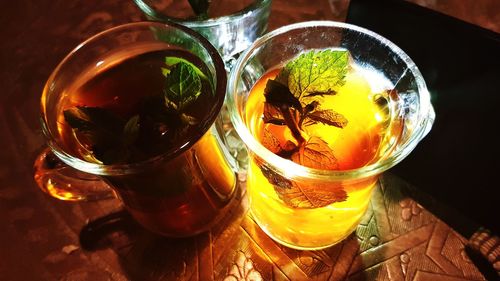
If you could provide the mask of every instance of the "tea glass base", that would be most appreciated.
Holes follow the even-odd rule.
[[[347,232],[345,236],[341,237],[333,242],[324,245],[312,246],[302,246],[294,244],[291,244],[280,239],[275,236],[264,227],[262,226],[265,225],[261,222],[259,220],[254,214],[250,208],[250,213],[251,217],[265,234],[277,243],[286,247],[298,250],[306,250],[310,251],[319,250],[325,249],[333,246],[343,241],[353,233],[356,229],[356,227],[355,227],[350,231]]]
[[[51,196],[60,200],[67,201],[92,201],[106,199],[115,197],[114,191],[99,177],[89,174],[81,172],[62,163],[52,152],[48,147],[41,152],[35,161],[34,166],[34,178],[40,189]]]
[[[234,210],[236,210],[241,202],[242,192],[242,181],[236,181],[233,192],[229,196],[223,207],[217,211],[217,214],[213,217],[202,220],[197,219],[195,224],[187,224],[182,227],[178,226],[173,226],[168,222],[172,219],[172,214],[160,214],[153,218],[151,213],[141,213],[125,205],[126,210],[131,214],[132,218],[148,231],[164,237],[173,238],[186,238],[196,236],[209,231],[215,227],[225,227],[228,218],[234,215]],[[188,218],[181,215],[179,215],[173,218],[178,221],[186,222]],[[185,215],[188,216],[187,212]]]

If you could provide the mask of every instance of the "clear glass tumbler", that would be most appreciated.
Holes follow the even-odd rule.
[[[400,48],[381,36],[363,28],[343,23],[326,21],[314,21],[289,25],[273,31],[256,40],[252,46],[240,56],[230,76],[228,87],[228,106],[231,119],[237,132],[249,150],[249,165],[247,177],[247,193],[249,197],[251,214],[260,227],[272,238],[283,245],[298,249],[320,249],[336,244],[353,232],[366,210],[380,174],[404,159],[430,130],[435,116],[426,85],[416,65]],[[347,81],[332,98],[350,122],[342,129],[330,127],[324,137],[338,159],[338,167],[334,169],[310,168],[279,156],[267,149],[262,142],[264,115],[263,96],[259,96],[265,87],[261,78],[270,79],[289,61],[311,50],[340,50],[349,52],[350,70],[356,68],[365,82],[359,82],[359,75],[347,74]],[[365,113],[366,103],[377,109],[371,120],[377,120],[377,131],[368,131]],[[280,147],[292,146],[297,155],[307,155],[298,152],[297,145],[288,143]],[[316,119],[311,128],[321,128],[321,119]],[[317,65],[313,63],[308,71],[315,71]],[[314,106],[302,104],[303,113],[309,106]],[[306,145],[299,149],[314,150]],[[317,97],[317,93],[312,92],[310,97]],[[320,142],[316,140],[316,153]]]
[[[186,0],[180,1],[158,0],[133,0],[137,5],[145,14],[149,19],[157,21],[166,22],[172,21],[186,26],[198,32],[207,38],[216,48],[220,53],[228,67],[234,62],[234,57],[248,48],[252,42],[266,31],[268,19],[270,12],[271,0],[222,0],[200,1],[190,1]],[[209,4],[201,12],[196,8],[196,4],[203,5],[203,1]],[[193,7],[189,3],[194,2]]]
[[[224,215],[233,200],[237,183],[235,173],[227,160],[218,135],[213,125],[224,101],[226,86],[226,73],[223,62],[215,49],[204,37],[185,27],[174,23],[140,22],[115,27],[96,35],[79,45],[59,64],[47,81],[41,100],[41,118],[43,132],[50,150],[57,158],[49,157],[44,153],[37,163],[35,175],[44,190],[55,197],[72,200],[84,199],[94,196],[92,186],[98,184],[114,191],[134,218],[147,229],[162,235],[177,237],[193,235],[206,230]],[[121,158],[123,153],[136,151],[139,147],[142,159],[107,164],[93,156],[97,150],[96,145],[85,145],[86,141],[98,138],[68,127],[67,108],[84,108],[104,108],[116,116],[129,121],[122,130],[142,134],[131,141],[139,144],[127,150],[116,150],[110,145],[106,149],[117,152],[111,156]],[[191,113],[172,113],[171,108],[167,110],[163,92],[171,89],[161,85],[178,85],[165,82],[175,71],[175,67],[167,71],[164,54],[183,54],[193,60],[182,65],[177,75],[185,75],[186,64],[200,64],[198,76],[203,77],[204,85],[212,89],[211,93],[198,93],[196,97],[202,99],[203,116],[195,115],[201,110],[196,109]],[[118,68],[122,63],[139,58],[157,58],[160,53],[159,59],[142,61],[136,64],[137,68]],[[158,109],[168,117],[180,119],[172,123],[168,120],[160,122],[148,111]],[[59,173],[63,165],[57,163],[59,159],[83,177]],[[107,119],[91,119],[102,115],[88,115],[93,127],[104,128]],[[162,141],[157,143],[161,149],[149,147],[150,133]],[[179,87],[185,89],[184,81],[190,81],[194,74],[190,72],[189,76],[181,76]],[[168,127],[172,124],[188,124],[195,127]],[[183,102],[188,102],[192,97],[185,96]],[[126,71],[127,75],[115,76]],[[145,105],[138,111],[134,108]],[[122,145],[120,136],[117,144]],[[54,186],[54,176],[58,185]],[[181,110],[179,102],[176,109]],[[168,71],[170,76],[163,77]]]

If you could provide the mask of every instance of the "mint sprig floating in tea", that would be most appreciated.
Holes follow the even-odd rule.
[[[207,76],[202,72],[199,68],[189,61],[183,58],[177,57],[165,57],[165,64],[168,66],[174,66],[179,63],[181,63],[188,64],[190,67],[201,79],[208,80]],[[162,68],[162,72],[166,77],[170,72],[171,71],[167,68]]]
[[[268,80],[264,91],[265,99],[263,118],[264,123],[288,127],[293,137],[282,146],[277,137],[268,130],[264,130],[262,144],[275,154],[299,164],[310,168],[332,170],[338,168],[337,161],[332,150],[327,143],[318,136],[310,136],[305,133],[305,127],[319,123],[344,129],[348,121],[343,115],[331,109],[322,108],[323,96],[337,95],[337,90],[345,84],[345,78],[349,65],[349,52],[342,50],[312,50],[287,63],[274,79]],[[321,207],[336,202],[343,201],[348,197],[341,186],[336,189],[332,187],[323,190],[318,186],[314,187],[304,186],[291,181],[287,188],[283,188],[283,184],[272,183],[281,177],[268,168],[264,174],[274,186],[280,198],[292,207],[311,208]]]
[[[201,93],[202,85],[201,77],[207,80],[206,76],[197,67],[183,59],[167,57],[165,61],[167,65],[173,66],[168,72],[164,69],[162,69],[163,76],[166,76],[166,86],[164,90],[164,98],[166,107],[180,114],[181,119],[184,123],[193,124],[197,123],[197,119],[184,113],[185,108],[197,99]],[[203,75],[202,77],[199,73]]]
[[[263,174],[273,186],[279,198],[282,200],[288,205],[295,208],[302,208],[306,209],[323,207],[331,204],[337,202],[345,201],[347,198],[347,194],[341,186],[333,186],[329,184],[319,183],[309,184],[290,180],[284,177],[265,166],[261,166],[261,170]]]
[[[303,137],[304,127],[318,123],[343,128],[347,125],[348,121],[343,115],[330,109],[321,109],[322,97],[336,94],[339,87],[345,84],[345,78],[348,68],[348,61],[349,55],[347,51],[335,50],[327,50],[317,51],[313,50],[303,54],[285,65],[274,80],[268,80],[264,92],[265,98],[263,123],[270,123],[276,125],[284,125],[289,128],[296,142],[296,147],[292,149],[309,154],[313,149],[300,149],[307,146],[309,141]],[[321,155],[326,155],[334,160],[333,153],[325,152]],[[313,168],[323,168],[312,164],[306,166]]]
[[[77,106],[64,110],[63,115],[66,122],[76,134],[78,140],[84,149],[97,161],[105,165],[129,162],[133,154],[137,155],[142,153],[137,148],[137,142],[143,133],[143,139],[153,137],[161,138],[166,137],[175,138],[184,135],[189,126],[197,124],[198,120],[186,112],[186,108],[194,102],[202,93],[202,80],[209,80],[200,69],[190,62],[184,59],[175,57],[165,57],[165,66],[160,69],[165,79],[165,84],[163,92],[159,92],[157,96],[148,96],[141,100],[138,113],[127,119],[121,118],[108,109],[99,107]]]
[[[336,89],[345,84],[345,77],[348,71],[349,55],[348,51],[342,50],[332,50],[328,49],[319,51],[313,50],[303,54],[286,64],[277,76],[275,80],[287,86],[293,95],[299,99],[310,97],[336,94]]]
[[[93,156],[104,164],[111,164],[125,161],[130,155],[130,147],[137,139],[139,132],[139,116],[135,115],[126,121],[119,118],[107,110],[97,107],[77,106],[63,112],[65,120],[80,136],[80,142],[84,138],[85,142],[93,144],[91,149]]]

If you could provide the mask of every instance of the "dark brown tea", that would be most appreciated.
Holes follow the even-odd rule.
[[[104,164],[114,164],[135,163],[166,153],[173,153],[181,147],[190,145],[191,141],[197,139],[210,126],[204,120],[210,115],[217,103],[208,78],[198,78],[199,86],[198,91],[181,88],[191,86],[189,74],[198,75],[194,73],[183,74],[184,68],[179,71],[181,77],[174,77],[174,82],[168,81],[169,75],[163,73],[170,71],[165,62],[166,58],[170,60],[184,59],[197,62],[199,67],[194,66],[198,70],[207,72],[206,66],[202,65],[198,58],[184,51],[155,51],[128,58],[97,73],[73,89],[62,107],[61,122],[65,143],[72,152],[80,157],[93,162],[100,162]],[[170,96],[166,94],[170,87],[180,87],[177,97],[174,92]],[[171,106],[166,105],[168,96],[173,100]],[[74,118],[80,118],[76,122],[70,123]],[[87,124],[78,124],[86,121]],[[169,68],[175,68],[176,64]]]
[[[58,123],[65,150],[84,160],[105,165],[124,165],[141,167],[131,172],[102,176],[115,190],[131,213],[139,222],[152,231],[169,236],[185,236],[195,234],[206,229],[221,216],[231,200],[236,182],[234,174],[224,157],[216,138],[209,129],[224,97],[216,95],[213,89],[215,83],[206,65],[197,57],[185,51],[175,50],[154,50],[134,55],[118,56],[113,60],[97,63],[97,71],[90,72],[70,88],[61,103]]]

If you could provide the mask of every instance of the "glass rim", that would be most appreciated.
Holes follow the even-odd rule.
[[[270,32],[257,39],[238,59],[230,75],[228,85],[228,95],[227,99],[230,118],[238,134],[250,151],[269,164],[271,168],[282,172],[283,174],[329,181],[334,180],[343,180],[368,177],[377,175],[399,163],[415,148],[417,144],[429,131],[434,118],[434,111],[430,101],[430,94],[421,73],[413,61],[403,50],[386,38],[368,29],[347,23],[331,21],[309,21],[296,23],[281,27]],[[244,65],[256,50],[275,37],[293,30],[314,27],[330,27],[350,30],[365,34],[387,46],[399,56],[406,64],[406,71],[411,71],[415,77],[420,99],[417,126],[411,138],[403,144],[403,148],[393,152],[391,156],[369,165],[353,169],[343,170],[325,170],[306,167],[274,154],[266,148],[253,136],[240,115],[239,110],[235,102],[234,96],[238,88],[238,80]]]
[[[185,20],[180,18],[170,17],[163,14],[159,12],[146,3],[142,0],[133,0],[134,2],[147,16],[152,18],[157,21],[171,22],[172,21],[187,26],[191,28],[206,28],[215,26],[231,22],[236,20],[250,16],[254,11],[263,9],[269,6],[272,0],[255,0],[252,4],[237,12],[232,14],[219,17],[210,18],[206,20]]]
[[[143,166],[152,165],[162,161],[166,158],[174,158],[190,148],[196,143],[209,131],[216,119],[224,102],[227,83],[227,74],[221,57],[213,45],[204,37],[195,31],[191,29],[176,23],[170,22],[141,21],[119,25],[100,32],[88,38],[80,43],[65,56],[51,73],[44,87],[41,99],[41,128],[47,144],[55,155],[65,163],[70,166],[84,172],[99,175],[123,175],[137,172],[145,168]],[[141,27],[156,27],[161,28],[168,27],[172,27],[181,31],[196,41],[206,50],[214,64],[216,85],[214,93],[217,98],[211,115],[207,116],[207,126],[188,143],[173,151],[158,155],[136,163],[120,164],[114,164],[108,165],[90,162],[83,160],[68,153],[60,146],[48,126],[45,105],[45,101],[50,93],[51,86],[63,66],[83,47],[114,32]]]

